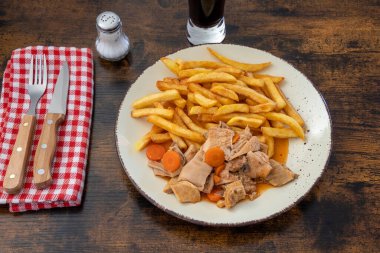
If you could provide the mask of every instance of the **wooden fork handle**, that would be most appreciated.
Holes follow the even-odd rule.
[[[48,113],[45,118],[43,126],[41,135],[39,141],[34,159],[33,174],[33,182],[38,189],[43,189],[48,187],[52,183],[51,170],[53,160],[56,148],[57,140],[57,134],[59,125],[64,121],[65,115],[63,114]]]
[[[24,183],[25,172],[28,164],[31,144],[35,126],[36,121],[35,116],[31,115],[24,115],[21,122],[16,139],[8,165],[3,183],[3,187],[4,191],[10,194],[15,194],[19,192],[22,188]]]

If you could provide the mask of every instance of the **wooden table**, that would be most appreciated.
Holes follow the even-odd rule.
[[[139,194],[124,173],[116,152],[114,131],[118,108],[128,88],[145,69],[163,56],[189,46],[185,34],[185,26],[187,15],[187,1],[164,0],[150,1],[73,1],[20,1],[2,0],[0,4],[0,72],[2,74],[13,49],[30,45],[50,45],[92,47],[95,55],[95,103],[91,144],[84,200],[81,207],[49,210],[16,214],[9,213],[6,206],[0,207],[0,252],[145,252],[186,252],[379,252],[380,164],[380,76],[379,72],[380,54],[380,10],[378,1],[226,1],[227,43],[240,44],[265,50],[288,61],[307,76],[319,89],[328,103],[333,123],[333,152],[328,166],[322,178],[307,197],[291,210],[273,219],[260,224],[237,228],[208,228],[199,226],[174,218],[155,207]],[[131,39],[133,48],[126,60],[116,63],[109,63],[98,58],[94,46],[96,36],[95,21],[97,14],[105,10],[113,10],[121,16],[125,30]]]

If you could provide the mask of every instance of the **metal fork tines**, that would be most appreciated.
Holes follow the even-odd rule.
[[[35,110],[38,102],[42,95],[45,91],[47,84],[47,68],[46,59],[45,55],[41,56],[41,55],[35,57],[35,62],[32,61],[34,61],[34,57],[32,55],[31,64],[29,70],[29,82],[27,86],[29,95],[31,100],[31,102],[27,114],[31,115],[35,115]]]
[[[47,84],[47,70],[46,57],[41,55],[34,57],[32,56],[29,69],[29,82],[26,86],[30,97],[30,103],[28,111],[22,118],[18,131],[15,143],[13,147],[11,157],[10,157],[3,183],[3,190],[10,194],[16,194],[23,188],[25,173],[29,158],[31,143],[33,138],[36,120],[36,108],[39,101],[45,91]]]

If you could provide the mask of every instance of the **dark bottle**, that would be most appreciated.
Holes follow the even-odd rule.
[[[189,0],[189,16],[193,24],[199,27],[211,27],[217,24],[223,17],[225,0]]]

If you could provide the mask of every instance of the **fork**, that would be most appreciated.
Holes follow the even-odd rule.
[[[29,70],[29,82],[27,86],[28,93],[30,97],[30,104],[27,113],[23,115],[16,139],[8,165],[3,183],[3,187],[4,191],[10,194],[16,194],[23,188],[25,173],[29,157],[36,121],[36,108],[39,101],[46,89],[47,83],[47,67],[45,54],[44,56],[39,55],[31,58]]]

